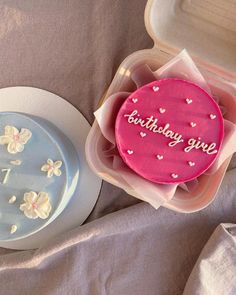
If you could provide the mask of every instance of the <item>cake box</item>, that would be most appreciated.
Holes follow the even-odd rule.
[[[234,56],[236,48],[236,22],[235,18],[236,6],[233,2],[227,4],[223,1],[208,1],[200,0],[196,1],[178,0],[148,0],[145,11],[145,25],[148,33],[154,41],[153,48],[139,51],[132,54],[125,59],[120,66],[110,86],[101,101],[101,105],[111,95],[118,92],[135,91],[133,79],[138,79],[141,75],[145,80],[145,65],[154,70],[159,68],[175,56],[183,49],[187,49],[201,73],[210,87],[213,95],[221,98],[220,104],[227,108],[227,113],[224,118],[236,124],[236,105],[234,97],[236,97],[236,74],[234,71],[236,67],[236,60]],[[224,161],[217,171],[209,175],[203,174],[198,179],[199,182],[195,189],[187,191],[178,188],[175,193],[174,197],[161,205],[165,207],[178,212],[189,213],[201,210],[213,201],[216,193],[219,188],[231,158],[230,157]],[[103,179],[123,189],[129,194],[140,199],[144,199],[134,191],[131,186],[127,185],[120,178],[119,173],[110,169],[104,160],[101,154],[101,145],[104,138],[96,121],[95,121],[87,139],[86,146],[86,154],[88,162],[93,171]]]

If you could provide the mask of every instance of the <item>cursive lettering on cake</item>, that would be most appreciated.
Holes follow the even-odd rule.
[[[202,151],[207,153],[208,154],[215,154],[219,151],[215,149],[216,145],[216,143],[214,143],[208,144],[200,141],[193,138],[192,138],[188,140],[188,145],[184,150],[185,152],[189,152],[193,149],[202,149]]]
[[[128,123],[138,125],[151,131],[154,133],[164,134],[163,135],[168,138],[173,139],[168,145],[172,147],[179,143],[185,141],[182,139],[182,135],[175,132],[169,129],[170,125],[169,123],[165,124],[165,126],[158,126],[157,123],[158,122],[158,118],[154,118],[154,116],[151,116],[145,119],[134,117],[136,116],[138,117],[139,115],[137,110],[133,110],[131,114],[126,114],[123,116],[128,118]]]
[[[169,129],[171,124],[167,123],[163,126],[159,126],[158,123],[158,119],[153,116],[148,117],[144,119],[140,117],[140,115],[137,110],[133,110],[130,114],[124,114],[124,117],[127,118],[128,123],[131,124],[139,125],[144,128],[145,128],[154,133],[162,134],[163,135],[168,138],[172,139],[173,140],[167,144],[171,147],[173,147],[179,143],[184,142],[184,140],[182,135]],[[210,155],[210,154],[214,154],[218,152],[218,151],[219,150],[215,149],[216,145],[214,142],[209,144],[193,138],[188,139],[188,146],[184,148],[184,152],[189,152],[193,149],[200,149],[204,152]],[[199,136],[198,139],[200,139]]]

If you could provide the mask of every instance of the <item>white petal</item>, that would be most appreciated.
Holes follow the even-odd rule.
[[[26,204],[24,203],[20,205],[20,210],[23,211],[26,209]]]
[[[62,161],[56,161],[53,166],[56,168],[60,168],[62,165]]]
[[[19,135],[19,142],[22,144],[26,144],[31,137],[32,135],[31,131],[27,129],[23,128],[22,128]]]
[[[51,206],[49,197],[47,193],[45,192],[40,192],[38,196],[37,204],[37,208],[34,210],[36,210],[39,217],[43,219],[46,219],[51,211]]]
[[[38,198],[36,203],[38,207],[40,204],[41,206],[41,204],[49,202],[49,197],[47,193],[45,192],[41,192],[38,194]]]
[[[45,219],[48,218],[48,217],[50,213],[52,208],[50,203],[48,202],[45,204],[44,204],[36,209],[38,215],[41,219]]]
[[[53,169],[49,169],[47,175],[47,177],[51,178],[53,175],[54,174]]]
[[[50,166],[53,166],[53,161],[50,159],[48,159],[47,162]]]
[[[38,197],[37,193],[36,193],[32,191],[30,192],[28,192],[24,194],[24,201],[27,203],[31,204],[36,202]]]
[[[25,216],[31,219],[37,219],[38,218],[38,214],[36,210],[32,208],[28,210],[24,210],[24,212]]]
[[[9,143],[7,149],[9,153],[14,154],[18,153],[17,152],[16,146],[16,142],[12,141],[10,142]]]
[[[24,145],[19,142],[16,142],[16,148],[17,152],[22,152],[24,149]]]
[[[55,170],[54,168],[54,173],[56,176],[60,176],[61,174],[61,170],[56,168]]]
[[[39,211],[37,209],[37,214],[39,218],[44,219],[48,218],[49,214],[50,213]]]
[[[13,135],[18,135],[19,133],[18,129],[13,126],[11,126],[7,125],[6,127],[5,125],[5,128],[4,132],[5,130],[5,135],[11,137],[15,136]]]
[[[41,171],[47,172],[49,169],[49,165],[48,164],[44,164],[41,168]]]
[[[2,135],[4,136],[0,136],[0,144],[3,145],[7,144],[13,140],[8,136]]]

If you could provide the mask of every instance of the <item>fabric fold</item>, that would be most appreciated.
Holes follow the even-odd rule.
[[[183,295],[214,295],[218,294],[223,295],[232,295],[236,293],[236,275],[235,277],[236,269],[236,224],[220,224],[216,229],[202,251],[191,273],[186,285]]]

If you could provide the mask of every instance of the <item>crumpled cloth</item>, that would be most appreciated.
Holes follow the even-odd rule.
[[[214,232],[202,251],[194,268],[187,282],[183,295],[232,295],[236,294],[236,224],[220,224]]]

